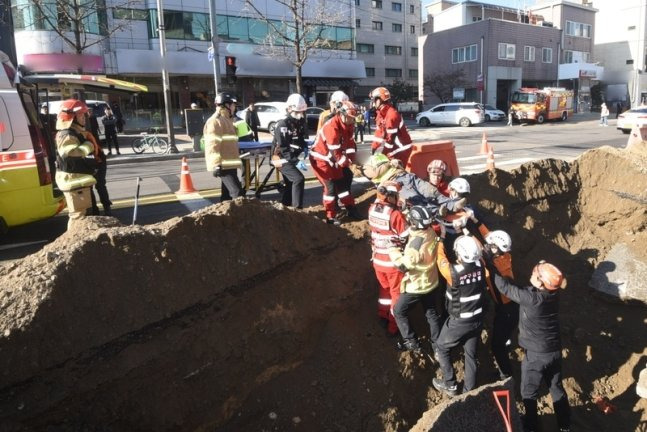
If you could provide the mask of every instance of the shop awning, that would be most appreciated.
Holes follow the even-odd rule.
[[[109,92],[113,91],[131,93],[147,92],[148,88],[144,85],[98,75],[59,74],[45,74],[43,75],[29,75],[21,77],[26,81],[33,84],[46,85],[52,86],[61,85],[71,87],[79,87],[88,90],[95,90],[99,92]]]

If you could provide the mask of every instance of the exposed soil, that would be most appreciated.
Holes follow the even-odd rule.
[[[438,368],[429,360],[398,352],[376,320],[377,289],[370,261],[368,226],[365,221],[334,227],[321,222],[321,207],[298,211],[263,202],[240,200],[212,206],[184,217],[145,227],[126,227],[109,218],[89,218],[39,252],[0,270],[0,430],[57,431],[214,431],[425,431],[423,413],[445,399],[429,385]],[[554,159],[528,164],[512,172],[500,171],[469,176],[473,201],[486,216],[489,228],[505,228],[513,238],[514,271],[520,284],[525,282],[534,262],[546,258],[564,270],[570,283],[562,295],[561,313],[565,385],[573,408],[574,431],[647,431],[647,401],[635,395],[635,382],[647,359],[647,309],[643,304],[625,303],[596,294],[586,285],[595,266],[615,243],[624,243],[647,262],[647,151],[627,152],[605,147],[588,152],[571,165]],[[493,382],[495,374],[485,331],[480,352],[479,383]],[[598,395],[607,396],[619,411],[604,416],[591,401]],[[545,431],[554,429],[549,395],[540,400]],[[360,199],[364,212],[375,194],[369,190]],[[424,323],[417,321],[418,333],[425,335]],[[456,356],[456,368],[463,362]]]

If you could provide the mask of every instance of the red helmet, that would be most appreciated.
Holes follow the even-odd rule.
[[[358,115],[358,107],[353,103],[349,101],[343,101],[339,110],[340,113],[354,118]]]
[[[566,287],[566,280],[562,272],[555,266],[542,260],[533,269],[531,277],[536,277],[539,282],[547,289],[551,291]]]
[[[400,183],[392,180],[388,180],[379,184],[377,188],[377,194],[378,198],[384,200],[388,198],[389,196],[397,198],[400,191],[401,187]]]
[[[87,105],[82,101],[74,99],[68,99],[61,103],[59,112],[57,116],[57,121],[56,128],[59,130],[66,129],[70,127],[75,118],[78,113],[87,113],[88,109]]]
[[[378,98],[382,100],[382,101],[386,101],[390,100],[391,96],[389,91],[387,88],[383,87],[376,87],[369,95],[369,96],[371,100]]]

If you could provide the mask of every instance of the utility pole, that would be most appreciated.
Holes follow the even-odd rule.
[[[213,61],[213,69],[215,89],[215,93],[214,97],[218,95],[219,89],[219,44],[217,32],[216,17],[216,11],[215,0],[209,0],[210,24],[211,40],[212,44],[211,48],[213,56],[212,63]]]
[[[168,133],[171,154],[179,152],[175,144],[175,139],[171,115],[171,101],[170,86],[168,72],[166,69],[166,53],[165,30],[162,0],[157,0],[158,24],[158,34],[160,42],[161,62],[165,110],[166,126]]]

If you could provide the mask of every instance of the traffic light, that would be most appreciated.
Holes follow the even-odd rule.
[[[236,81],[236,68],[237,70],[236,61],[236,57],[230,56],[226,56],[225,59],[226,70],[226,74],[227,78],[230,83],[235,83]]]

